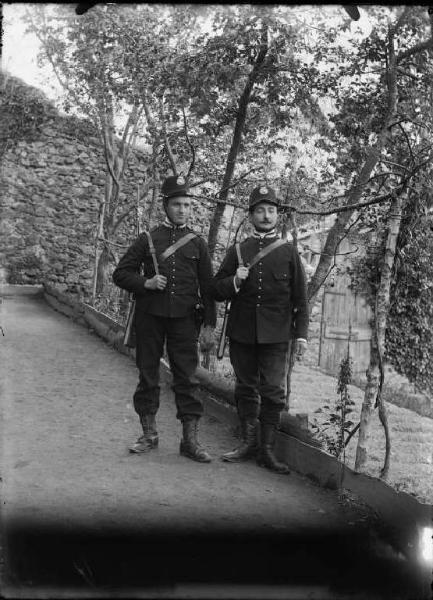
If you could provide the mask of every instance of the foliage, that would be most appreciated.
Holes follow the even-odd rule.
[[[346,271],[350,278],[350,282],[349,287],[354,293],[364,297],[372,309],[374,309],[375,303],[376,293],[380,283],[381,267],[381,260],[384,250],[384,227],[379,228],[375,232],[376,239],[372,239],[372,235],[371,231],[363,236],[364,242],[365,254],[352,257],[351,264],[346,267]]]
[[[188,138],[195,149],[196,157],[194,178],[204,182],[198,191],[216,197],[221,188],[240,110],[245,107],[246,117],[239,141],[239,151],[235,158],[233,178],[230,194],[237,203],[242,204],[255,181],[269,178],[275,184],[275,154],[287,152],[287,135],[293,127],[298,128],[301,115],[320,114],[316,99],[309,93],[316,74],[314,69],[303,66],[296,54],[307,50],[303,37],[303,28],[291,25],[281,7],[235,6],[212,7],[207,13],[208,27],[191,26],[202,17],[189,5],[189,10],[180,14],[177,9],[168,10],[166,20],[158,26],[158,34],[152,44],[152,54],[159,59],[151,64],[146,58],[147,49],[142,40],[142,23],[137,21],[136,29],[129,29],[124,43],[132,43],[143,58],[130,63],[137,95],[146,97],[152,118],[158,131],[165,127],[168,139],[180,169],[185,170],[191,161],[191,149],[187,141],[183,113],[186,113]],[[248,98],[243,97],[262,46],[264,30],[267,34],[267,51]],[[157,45],[167,40],[178,40],[177,45],[165,43],[162,49]],[[164,122],[158,99],[162,103]],[[180,18],[184,30],[180,31]],[[189,37],[185,41],[185,29]]]
[[[350,433],[354,424],[348,417],[353,410],[354,402],[351,398],[348,387],[352,380],[352,375],[353,361],[349,354],[340,363],[337,386],[337,393],[339,395],[333,406],[327,404],[322,407],[315,410],[316,415],[320,413],[325,415],[325,420],[317,421],[311,425],[316,438],[323,442],[324,446],[329,453],[333,454],[336,458],[340,458],[343,453],[343,460],[344,462],[345,435]]]
[[[415,181],[413,189],[405,205],[398,241],[393,280],[390,293],[390,302],[385,341],[385,359],[402,375],[406,376],[418,390],[433,393],[433,361],[432,348],[433,310],[431,301],[433,274],[433,245],[432,240],[433,220],[431,214],[430,176],[428,172]],[[371,230],[365,237],[366,254],[353,259],[351,266],[347,270],[351,278],[351,287],[353,291],[364,296],[373,310],[381,273],[381,260],[384,250],[384,239],[386,231],[382,213],[377,222],[374,239]]]
[[[433,394],[433,306],[432,302],[433,282],[433,219],[431,215],[420,214],[414,219],[414,213],[406,213],[405,227],[399,241],[399,260],[397,266],[395,280],[392,287],[392,298],[389,315],[386,342],[386,357],[400,374],[405,375],[420,390]]]
[[[171,169],[186,171],[195,154],[194,192],[207,198],[218,212],[217,197],[243,206],[252,187],[259,181],[268,181],[296,208],[318,209],[337,207],[345,203],[363,163],[382,130],[389,100],[389,23],[400,23],[394,34],[396,50],[402,57],[398,64],[396,123],[389,127],[387,143],[377,154],[377,162],[362,185],[360,196],[369,198],[396,190],[406,173],[427,156],[418,143],[422,124],[419,118],[431,101],[431,68],[427,50],[403,56],[428,37],[430,24],[424,7],[388,7],[373,6],[365,8],[373,28],[369,36],[354,35],[349,21],[338,7],[298,7],[246,5],[221,6],[169,5],[98,5],[81,17],[74,16],[72,7],[58,7],[48,16],[37,12],[33,22],[46,44],[47,56],[54,64],[69,93],[67,102],[92,115],[105,135],[111,134],[111,151],[120,153],[118,120],[132,114],[133,108],[144,117],[137,132],[148,153],[146,160],[146,178],[141,201],[154,202],[161,177]],[[108,202],[103,234],[107,238],[131,207],[131,198],[119,205],[116,185]],[[360,218],[361,225],[375,229],[387,206],[366,210]],[[403,147],[407,159],[395,165]],[[332,261],[332,248],[321,258]],[[119,162],[118,177],[123,172]]]
[[[1,94],[0,99],[0,110],[3,115],[8,115],[8,118],[3,120],[0,137],[1,151],[2,156],[12,145],[16,145],[20,140],[33,141],[37,138],[41,127],[50,112],[53,112],[54,108],[50,105],[44,95],[34,89],[29,90],[28,86],[24,86],[19,80],[2,72],[0,75]]]
[[[44,264],[40,257],[32,254],[28,254],[14,260],[8,266],[8,284],[21,284],[34,283],[35,273],[38,277],[44,269]]]

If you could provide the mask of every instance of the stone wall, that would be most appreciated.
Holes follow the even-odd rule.
[[[88,299],[92,286],[95,247],[94,242],[98,211],[98,202],[103,198],[106,168],[100,144],[95,130],[90,122],[70,116],[61,115],[40,91],[15,79],[16,84],[33,103],[36,96],[43,109],[38,111],[42,116],[37,132],[12,141],[3,157],[0,178],[0,281],[12,283],[44,283],[54,285],[59,289]],[[126,172],[121,198],[136,197],[138,184],[143,182],[147,156],[137,151],[131,154],[130,165]],[[228,243],[232,243],[235,231],[245,213],[238,210],[232,220],[232,207],[227,207],[221,230],[219,250],[213,267],[218,267]],[[311,365],[317,365],[321,310],[321,296],[312,311],[309,351],[305,359]],[[211,208],[194,201],[192,227],[206,237],[211,216]],[[127,221],[115,242],[126,245],[135,237],[134,224]],[[161,207],[157,205],[150,225],[155,224],[162,215]],[[149,205],[143,205],[139,210],[146,220],[149,214]],[[219,305],[218,325],[221,326],[224,304]],[[118,289],[108,290],[108,295],[118,293]],[[230,240],[227,235],[232,224]],[[117,253],[121,255],[122,249],[117,247]]]
[[[37,131],[20,139],[7,140],[6,150],[3,155],[0,176],[0,281],[12,283],[47,283],[56,285],[65,291],[87,296],[92,288],[96,228],[98,217],[98,203],[103,198],[106,166],[96,131],[90,122],[70,116],[61,115],[42,93],[13,78],[24,94],[34,103],[35,95],[43,109]],[[147,156],[142,152],[134,151],[131,155],[119,201],[137,196],[137,184],[143,183]],[[206,235],[209,218],[209,210],[198,206],[194,208],[194,228]],[[125,220],[125,225],[119,231],[117,242],[126,246],[135,237],[134,224]],[[8,104],[2,101],[2,119],[13,118],[13,114],[7,114]],[[148,216],[148,206],[142,206],[142,214]],[[155,218],[161,213],[156,209]]]

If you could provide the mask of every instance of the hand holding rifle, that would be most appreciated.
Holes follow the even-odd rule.
[[[249,274],[249,268],[245,266],[239,266],[236,272],[235,279],[236,286],[238,287],[248,278]]]
[[[156,274],[151,278],[146,280],[144,286],[146,289],[155,290],[159,290],[161,291],[165,289],[167,283],[167,279],[164,275]]]

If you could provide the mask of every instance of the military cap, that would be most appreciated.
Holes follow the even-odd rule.
[[[189,193],[189,188],[187,179],[181,175],[176,175],[166,178],[164,181],[161,188],[161,192],[164,198],[166,199],[178,196],[192,196]]]
[[[278,206],[279,202],[273,189],[265,185],[261,185],[253,190],[250,196],[249,203],[249,210],[252,211],[254,207],[258,204],[262,202],[270,203]]]

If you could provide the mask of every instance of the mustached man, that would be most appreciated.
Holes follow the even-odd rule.
[[[212,295],[218,301],[230,300],[231,304],[227,327],[229,341],[230,359],[236,376],[235,397],[241,428],[241,443],[236,449],[223,455],[223,461],[236,462],[256,457],[259,464],[279,473],[289,473],[288,466],[276,459],[273,450],[281,413],[285,405],[286,368],[290,341],[293,336],[298,356],[303,354],[307,348],[308,311],[305,274],[296,248],[290,243],[280,238],[276,230],[278,215],[278,201],[274,190],[264,185],[253,189],[249,201],[249,218],[253,228],[253,234],[241,243],[230,248],[212,282]],[[260,422],[260,448],[257,442],[257,426]]]

